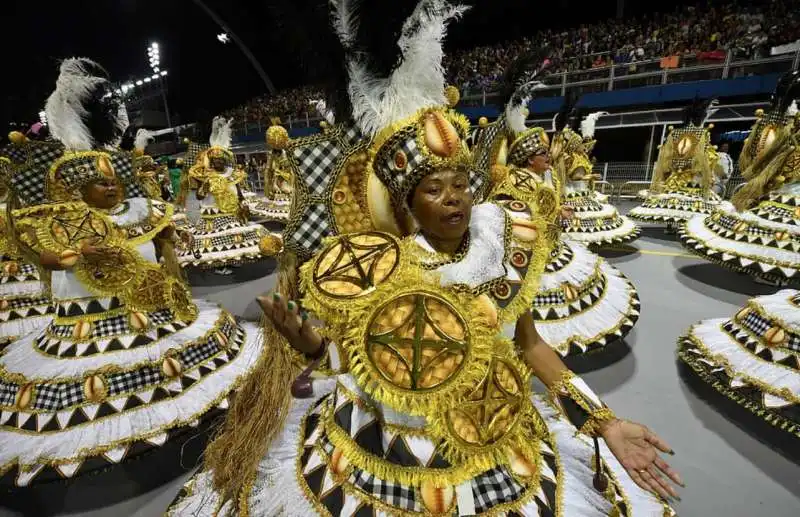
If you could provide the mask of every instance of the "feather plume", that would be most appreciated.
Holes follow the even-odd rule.
[[[211,134],[209,140],[210,146],[221,147],[225,149],[230,149],[232,141],[232,130],[231,126],[233,119],[227,119],[221,116],[218,116],[213,119]]]
[[[459,17],[468,9],[464,6],[455,6],[444,0],[421,0],[410,17],[406,19],[398,43],[402,58],[400,63],[387,78],[377,77],[369,71],[366,56],[353,53],[348,59],[347,65],[350,82],[348,90],[353,108],[353,117],[363,133],[373,136],[396,121],[412,115],[420,109],[429,106],[438,106],[446,103],[444,92],[445,85],[442,44],[449,22]]]
[[[798,105],[796,100],[793,100],[789,107],[787,108],[786,115],[788,117],[793,117],[797,115],[798,111]]]
[[[357,40],[358,24],[358,17],[356,12],[359,4],[358,0],[330,0],[332,24],[335,32],[339,40],[346,51],[352,50]]]
[[[607,115],[610,113],[602,111],[604,112],[598,112],[592,113],[588,115],[582,120],[580,128],[581,130],[581,134],[584,139],[591,139],[594,137],[597,120],[602,116]]]
[[[333,110],[328,109],[326,101],[322,99],[316,100],[310,100],[309,103],[314,106],[319,115],[325,119],[330,125],[335,125],[335,115]]]
[[[52,136],[63,143],[70,150],[88,150],[92,149],[94,141],[85,120],[89,113],[86,105],[95,93],[98,87],[109,83],[107,78],[96,75],[102,68],[96,63],[86,58],[70,58],[62,61],[55,91],[48,98],[45,108],[46,116],[50,130]]]
[[[703,126],[707,123],[711,116],[712,116],[719,110],[716,106],[720,103],[717,99],[713,99],[709,101],[705,111],[705,116],[703,120]]]
[[[137,131],[134,142],[134,148],[143,151],[147,146],[154,138],[151,132],[143,128]]]
[[[507,104],[505,110],[505,115],[508,127],[515,133],[520,133],[526,130],[525,120],[527,119],[526,111],[528,104],[532,98],[535,91],[539,89],[546,88],[546,85],[540,82],[533,81],[521,86],[516,90]]]

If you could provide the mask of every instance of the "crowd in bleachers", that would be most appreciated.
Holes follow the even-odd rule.
[[[624,64],[626,71],[635,72],[638,63],[659,60],[664,68],[680,67],[685,63],[723,62],[729,52],[737,59],[752,59],[769,56],[771,47],[800,40],[800,0],[733,0],[718,7],[710,3],[678,7],[673,12],[651,14],[638,18],[612,19],[567,30],[543,29],[523,39],[451,53],[444,59],[450,83],[470,91],[492,90],[510,62],[529,49],[549,44],[552,54],[550,72],[571,72]],[[321,92],[317,88],[303,87],[281,92],[277,95],[257,98],[227,113],[239,122],[268,122],[275,117],[296,119],[316,115],[308,99],[319,98]]]

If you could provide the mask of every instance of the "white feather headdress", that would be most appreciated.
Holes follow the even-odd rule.
[[[505,117],[508,128],[516,134],[524,132],[527,128],[525,124],[527,116],[527,108],[528,104],[533,97],[534,92],[539,89],[546,88],[544,83],[536,81],[532,81],[523,84],[517,88],[506,105],[505,110]],[[555,128],[555,117],[552,124]]]
[[[468,10],[467,6],[451,5],[447,0],[421,0],[411,15],[404,23],[398,43],[402,58],[401,62],[388,77],[376,77],[368,68],[364,56],[354,52],[348,52],[347,65],[349,80],[348,91],[353,109],[353,119],[365,135],[373,135],[397,121],[413,115],[421,108],[446,105],[446,98],[444,92],[446,84],[442,62],[444,56],[442,45],[448,24]],[[358,21],[356,16],[357,2],[353,0],[331,0],[334,28],[346,51],[351,51],[356,39]]]
[[[787,108],[786,115],[788,117],[793,117],[797,115],[798,111],[798,105],[796,100],[793,100],[789,107]]]
[[[596,126],[597,120],[601,117],[610,113],[602,111],[589,114],[581,121],[580,128],[582,137],[586,140],[592,139],[594,137]]]
[[[151,132],[143,128],[138,130],[134,140],[134,148],[143,151],[147,146],[154,138]]]
[[[45,108],[46,117],[51,135],[62,143],[70,150],[91,150],[94,145],[94,139],[85,123],[84,119],[88,114],[85,104],[98,86],[109,82],[106,78],[94,76],[89,72],[90,67],[100,68],[98,64],[86,58],[70,58],[62,61],[55,91],[48,98]],[[126,108],[121,104],[115,123],[122,133],[128,128],[128,120]]]
[[[314,106],[319,115],[325,119],[330,125],[335,125],[335,115],[332,109],[328,109],[325,101],[321,99],[317,100],[313,99],[308,102]]]
[[[221,116],[216,116],[212,122],[212,129],[209,141],[210,145],[214,147],[220,147],[226,149],[230,149],[232,142],[232,123],[233,119],[227,119]]]

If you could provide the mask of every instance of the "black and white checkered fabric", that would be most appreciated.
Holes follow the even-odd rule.
[[[213,355],[219,352],[219,346],[213,337],[201,345],[188,348],[181,353],[180,358],[181,363],[187,370],[203,362]]]
[[[210,148],[209,144],[201,144],[193,142],[189,142],[186,153],[184,159],[184,166],[188,168],[194,165],[199,154],[206,149]]]
[[[320,140],[316,144],[292,149],[292,155],[299,169],[305,173],[300,176],[307,188],[310,195],[315,196],[320,196],[324,194],[333,175],[335,165],[342,153],[335,141],[327,140]]]
[[[130,333],[131,329],[128,323],[128,318],[124,316],[117,316],[97,321],[94,326],[90,338],[100,338]]]
[[[534,299],[532,303],[532,307],[543,307],[555,305],[563,305],[565,302],[565,297],[563,292],[552,292],[547,294],[537,295]]]
[[[135,392],[161,382],[165,379],[159,369],[151,367],[144,367],[136,370],[108,376],[108,390],[109,396]]]
[[[471,484],[473,495],[475,502],[475,509],[478,514],[483,514],[499,504],[509,503],[518,500],[524,493],[524,487],[514,480],[513,476],[503,467],[497,467],[480,475],[472,480]]]
[[[111,157],[111,161],[114,168],[115,174],[125,186],[125,194],[126,198],[147,197],[142,186],[140,184],[134,173],[133,162],[133,155],[129,152],[120,150],[110,153]]]
[[[61,392],[64,385],[60,384],[51,384],[38,386],[36,392],[36,399],[33,408],[41,410],[55,410],[63,407],[61,401]]]
[[[421,506],[416,499],[415,489],[412,487],[389,482],[377,478],[373,475],[356,468],[354,468],[349,481],[355,486],[369,495],[389,505],[394,508],[414,512],[421,512]]]
[[[291,240],[304,249],[309,250],[313,253],[320,247],[323,239],[331,234],[331,227],[328,218],[328,211],[326,207],[323,203],[319,203],[310,205],[304,215],[304,219],[299,224],[295,230],[291,233]]]
[[[63,155],[64,148],[59,144],[34,142],[22,146],[21,151],[25,153],[25,164],[13,172],[9,185],[23,206],[31,206],[47,202],[45,194],[46,178],[50,167],[53,162]]]
[[[483,128],[478,129],[476,135],[476,141],[472,150],[475,162],[475,166],[480,170],[487,170],[491,167],[492,153],[498,140],[504,136],[505,123],[503,118]]]
[[[14,403],[17,386],[16,384],[8,383],[0,381],[0,406],[12,406]]]
[[[341,138],[345,145],[349,147],[354,146],[358,144],[362,141],[363,137],[357,127],[351,126],[342,131],[341,132]]]

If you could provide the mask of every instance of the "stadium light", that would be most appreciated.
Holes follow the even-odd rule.
[[[44,125],[48,125],[47,124],[46,112],[43,110],[38,113],[39,117],[40,123]]]
[[[167,70],[164,70],[160,72],[161,77],[162,76],[166,76],[167,74]]]
[[[149,77],[145,77],[143,80],[144,83],[149,83],[151,80],[151,78]]]
[[[217,38],[221,43],[226,44],[230,41],[228,34],[223,32],[217,35]]]
[[[143,85],[143,81],[141,80],[137,80],[135,83],[136,86],[141,86]]]

